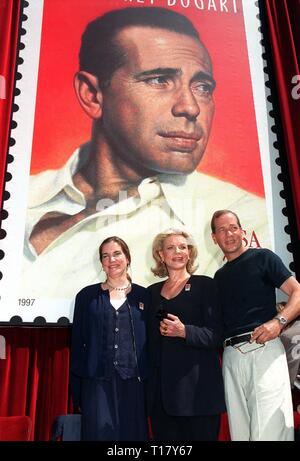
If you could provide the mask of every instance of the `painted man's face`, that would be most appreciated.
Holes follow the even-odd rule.
[[[138,172],[145,172],[150,175],[157,173],[187,174],[195,170],[203,155],[208,141],[214,110],[214,103],[212,95],[215,85],[212,75],[212,69],[209,56],[203,45],[193,37],[158,28],[136,26],[124,29],[116,36],[126,54],[126,63],[113,74],[110,85],[103,93],[103,109],[101,123],[104,137],[112,149],[112,154]]]

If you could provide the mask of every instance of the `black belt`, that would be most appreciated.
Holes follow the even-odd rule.
[[[251,333],[241,335],[232,337],[230,339],[226,339],[223,344],[224,346],[225,347],[229,346],[233,346],[242,342],[249,342],[251,338]]]

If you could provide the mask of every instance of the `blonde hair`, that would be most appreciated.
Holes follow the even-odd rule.
[[[187,240],[187,244],[190,251],[190,257],[187,263],[186,268],[189,274],[191,274],[196,271],[197,265],[194,266],[194,263],[197,257],[198,252],[192,236],[186,232],[182,230],[172,228],[158,234],[154,239],[152,246],[152,255],[155,261],[155,267],[150,268],[154,275],[162,278],[168,276],[168,271],[166,266],[159,255],[159,251],[162,251],[164,242],[168,236],[174,235],[178,235],[182,236]]]

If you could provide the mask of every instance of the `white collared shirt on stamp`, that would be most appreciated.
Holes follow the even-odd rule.
[[[124,239],[130,248],[132,259],[131,269],[134,282],[146,286],[156,281],[150,269],[153,264],[151,252],[152,242],[157,233],[170,227],[184,228],[194,236],[199,252],[197,273],[213,276],[215,272],[223,263],[221,252],[211,239],[210,223],[211,215],[216,209],[230,208],[243,218],[242,224],[248,238],[255,232],[261,246],[270,247],[265,200],[247,192],[231,184],[198,172],[186,176],[162,174],[155,178],[145,178],[138,187],[139,198],[126,197],[126,192],[121,192],[119,201],[115,203],[106,202],[106,206],[100,203],[99,211],[81,221],[55,239],[41,254],[37,255],[29,240],[32,229],[45,213],[56,211],[72,215],[85,209],[85,199],[82,193],[74,186],[72,178],[79,167],[79,158],[87,156],[88,144],[76,151],[64,166],[58,170],[49,170],[31,177],[28,206],[24,250],[24,261],[21,296],[33,298],[61,298],[72,299],[82,287],[104,279],[98,256],[98,248],[104,238],[115,235]]]

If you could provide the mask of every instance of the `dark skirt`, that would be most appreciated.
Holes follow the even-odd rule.
[[[139,382],[137,378],[123,379],[115,372],[113,376],[110,380],[96,379],[82,379],[81,388],[82,432],[82,440],[87,441],[143,441],[147,440],[147,423],[144,386],[143,382]]]
[[[217,441],[218,439],[221,418],[221,414],[209,415],[181,416],[171,415],[167,413],[164,407],[161,391],[161,385],[160,374],[156,382],[154,404],[150,416],[153,439],[157,441]]]

